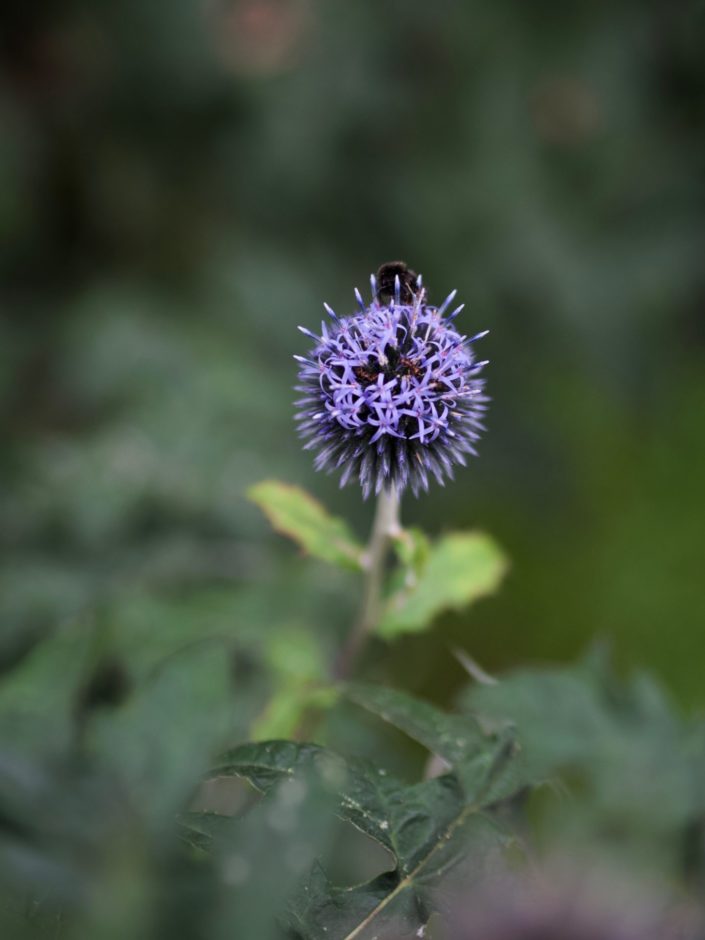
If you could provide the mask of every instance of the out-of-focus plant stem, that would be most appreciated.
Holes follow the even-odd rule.
[[[399,511],[400,507],[400,498],[393,484],[388,489],[384,489],[379,493],[370,539],[364,556],[365,568],[365,579],[362,601],[359,614],[336,661],[334,673],[337,679],[345,679],[351,675],[361,651],[370,633],[376,625],[380,616],[385,564],[393,537],[400,531]]]

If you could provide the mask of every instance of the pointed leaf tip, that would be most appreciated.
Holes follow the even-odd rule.
[[[362,567],[363,548],[357,541],[344,520],[330,515],[324,507],[308,493],[299,487],[274,480],[267,480],[248,488],[247,497],[260,507],[277,531],[291,538],[299,544],[311,555],[329,563],[358,570]]]

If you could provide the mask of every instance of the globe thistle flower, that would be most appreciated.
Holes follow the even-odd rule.
[[[390,262],[371,277],[372,302],[366,305],[357,289],[355,293],[360,312],[341,318],[326,304],[331,324],[322,323],[320,336],[303,327],[298,328],[315,342],[308,356],[294,356],[300,364],[296,421],[306,448],[316,450],[315,469],[341,470],[341,486],[357,478],[365,495],[394,487],[399,493],[409,486],[415,495],[427,489],[431,475],[442,485],[446,477],[452,478],[454,464],[466,465],[465,454],[475,454],[487,400],[481,371],[487,363],[475,359],[473,343],[486,335],[487,330],[470,338],[458,332],[453,324],[464,304],[448,312],[457,292],[453,291],[439,307],[429,303],[421,279],[402,262]]]

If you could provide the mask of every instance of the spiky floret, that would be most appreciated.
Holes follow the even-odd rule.
[[[300,365],[296,421],[306,449],[316,449],[315,469],[341,470],[341,487],[354,478],[359,480],[365,497],[393,484],[399,492],[409,486],[415,494],[428,488],[430,475],[443,484],[456,463],[465,465],[465,454],[475,454],[487,400],[480,372],[487,363],[476,361],[471,344],[486,335],[486,331],[470,338],[460,334],[452,324],[463,305],[447,313],[457,292],[453,291],[439,307],[428,304],[421,278],[405,283],[396,275],[389,291],[372,276],[372,302],[366,306],[359,292],[355,291],[360,313],[341,318],[326,304],[332,324],[322,323],[320,337],[302,326],[298,328],[315,342],[308,357],[295,356]]]

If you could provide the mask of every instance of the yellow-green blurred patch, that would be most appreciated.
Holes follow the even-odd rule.
[[[384,637],[392,638],[401,633],[422,631],[428,627],[436,616],[446,609],[460,609],[497,589],[507,569],[507,560],[493,539],[482,532],[450,533],[428,548],[426,557],[417,572],[412,571],[405,584],[388,598],[377,632]]]

